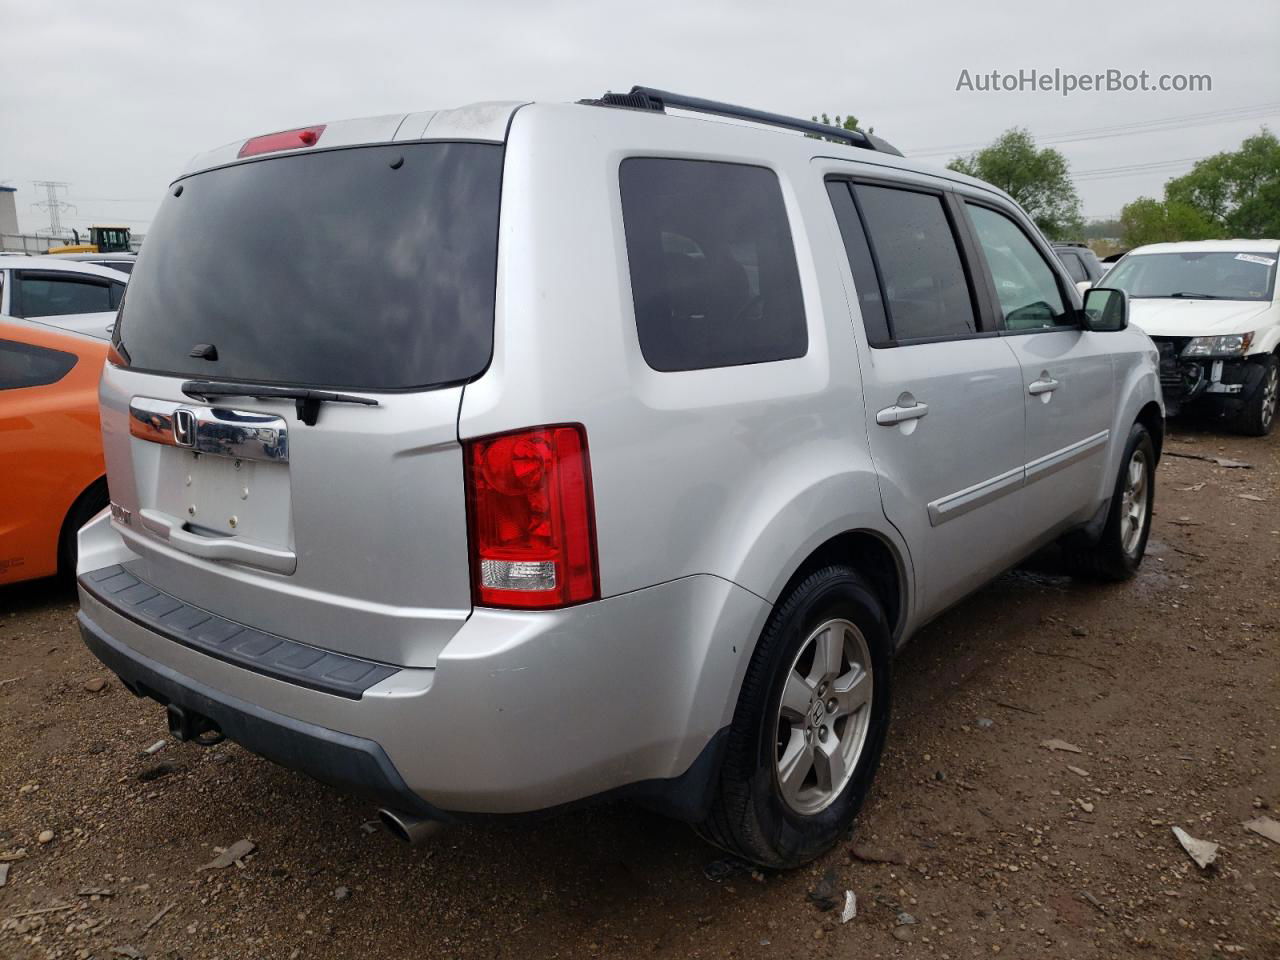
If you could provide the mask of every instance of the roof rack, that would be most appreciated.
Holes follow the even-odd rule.
[[[853,130],[754,109],[642,86],[633,86],[628,94],[608,92],[600,99],[579,101],[588,104],[664,112],[666,107],[733,118],[795,130],[812,136],[899,156],[901,152],[883,139],[859,130]]]

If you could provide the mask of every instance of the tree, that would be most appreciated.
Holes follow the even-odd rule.
[[[1013,127],[987,147],[967,157],[957,157],[948,164],[948,168],[986,181],[1002,189],[1015,199],[1047,235],[1054,239],[1065,239],[1078,234],[1082,227],[1079,197],[1071,180],[1066,159],[1060,152],[1051,148],[1037,149],[1029,130]]]
[[[831,125],[845,130],[869,133],[874,133],[874,127],[869,127],[864,130],[859,126],[857,118],[852,115],[847,115],[842,119],[838,114],[830,118],[825,112],[817,116],[812,116],[810,120],[827,125]]]
[[[1123,207],[1120,217],[1121,232],[1125,245],[1130,248],[1152,243],[1207,239],[1219,236],[1221,232],[1217,226],[1197,209],[1189,204],[1172,200],[1159,201],[1148,197],[1141,197]]]
[[[1226,236],[1246,238],[1280,237],[1280,140],[1265,128],[1261,132],[1243,141],[1238,151],[1220,153],[1197,162],[1190,172],[1165,184],[1165,201],[1192,207],[1206,220],[1219,226]]]

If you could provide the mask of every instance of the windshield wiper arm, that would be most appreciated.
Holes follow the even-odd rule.
[[[1223,299],[1216,295],[1194,292],[1176,292],[1167,295],[1168,297],[1173,298],[1208,299]]]
[[[296,401],[296,410],[300,421],[312,427],[317,422],[321,402],[350,403],[369,406],[378,406],[378,400],[355,395],[315,389],[241,384],[202,380],[191,380],[183,382],[181,389],[184,394],[195,399],[205,400],[212,397],[251,397],[257,399],[292,399]]]

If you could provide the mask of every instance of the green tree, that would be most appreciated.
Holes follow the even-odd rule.
[[[1193,207],[1205,219],[1219,226],[1224,235],[1243,238],[1280,237],[1280,140],[1265,127],[1261,132],[1243,141],[1238,151],[1220,153],[1197,162],[1190,172],[1165,184],[1165,201]]]
[[[867,133],[874,133],[874,127],[864,129],[859,126],[857,118],[850,114],[843,118],[838,114],[831,118],[825,112],[819,115],[810,117],[813,122],[819,122],[825,125],[835,126],[842,129],[852,131],[859,131]]]
[[[1082,224],[1079,198],[1069,174],[1068,163],[1060,152],[1051,148],[1037,149],[1029,130],[1013,127],[987,147],[967,157],[957,157],[948,164],[948,168],[986,181],[1002,189],[1015,199],[1047,235],[1054,239],[1067,239],[1079,234]]]
[[[1125,245],[1130,248],[1151,243],[1209,239],[1222,235],[1219,227],[1196,208],[1186,203],[1173,200],[1162,201],[1147,197],[1141,197],[1123,207],[1120,217],[1121,232]]]

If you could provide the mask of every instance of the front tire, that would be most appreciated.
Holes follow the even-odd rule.
[[[1280,403],[1280,360],[1274,354],[1264,357],[1261,362],[1262,375],[1252,397],[1243,406],[1231,424],[1236,431],[1242,434],[1252,436],[1267,436],[1272,430]]]
[[[752,863],[769,868],[792,868],[812,860],[836,844],[861,807],[880,760],[889,721],[891,633],[883,607],[869,584],[852,568],[831,565],[810,575],[787,595],[771,615],[749,665],[730,730],[726,753],[709,816],[695,828],[708,841]]]
[[[1097,542],[1066,546],[1065,554],[1074,575],[1091,579],[1109,581],[1123,581],[1135,575],[1143,559],[1149,535],[1154,502],[1154,476],[1156,464],[1154,445],[1150,434],[1142,424],[1136,422],[1130,431],[1113,493],[1106,524]]]

